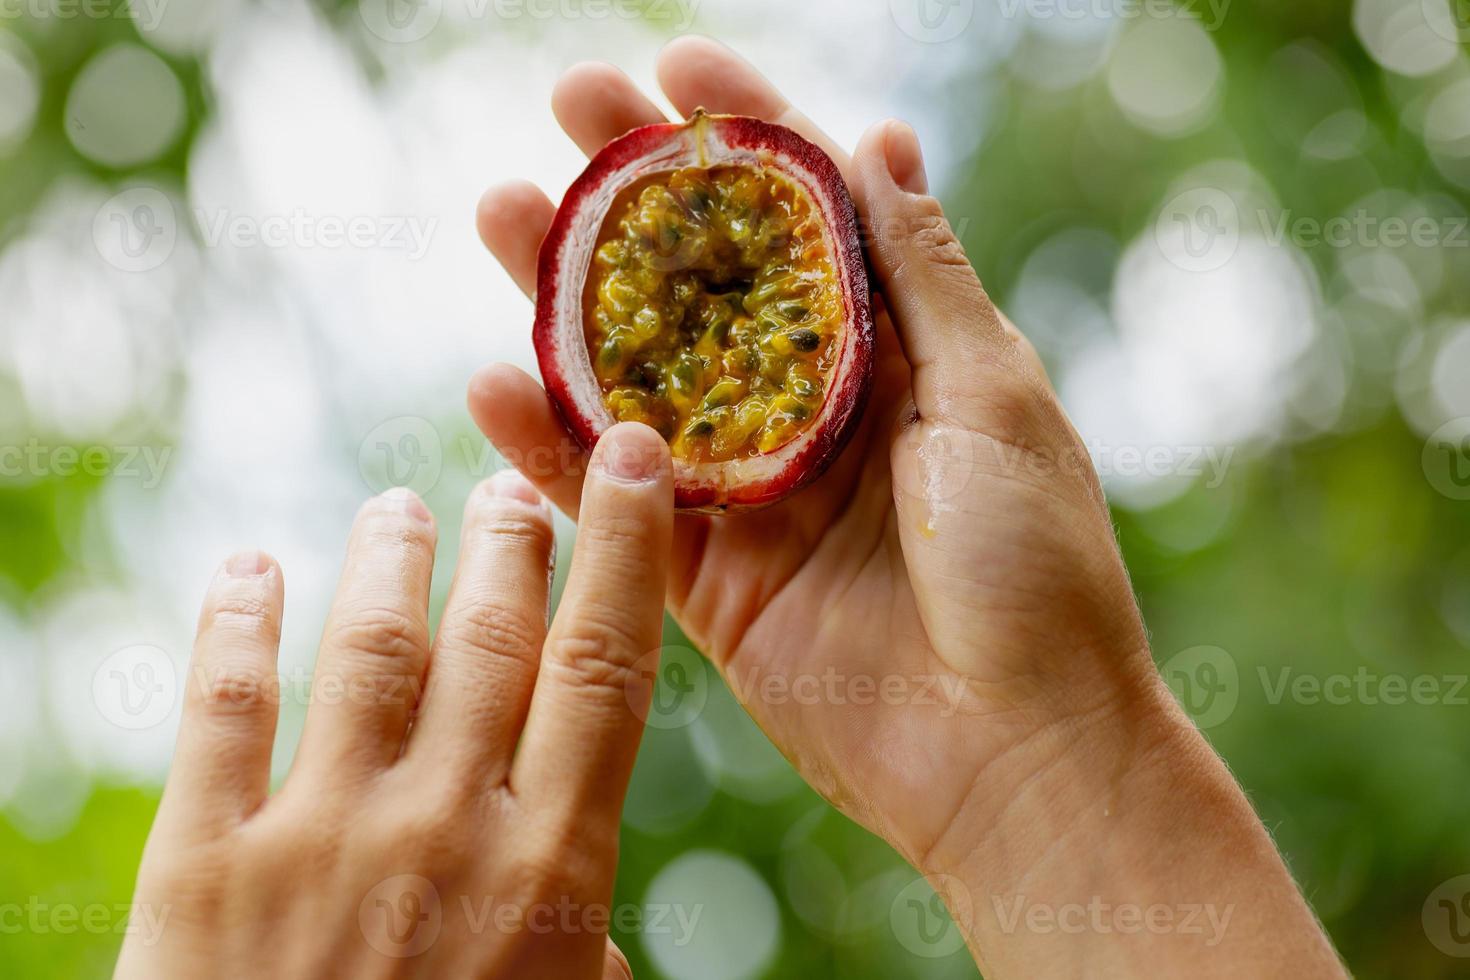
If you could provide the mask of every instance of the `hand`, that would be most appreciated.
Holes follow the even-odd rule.
[[[125,943],[116,976],[146,978],[432,975],[570,978],[628,977],[627,962],[606,937],[621,806],[642,729],[638,710],[651,694],[647,673],[634,665],[659,646],[673,498],[667,447],[651,429],[624,424],[598,449],[583,491],[583,526],[556,621],[546,624],[554,540],[549,509],[538,493],[515,472],[501,473],[475,490],[466,507],[459,563],[437,634],[430,640],[427,607],[436,533],[429,511],[412,493],[392,491],[364,505],[352,531],[344,572],[321,645],[303,739],[284,787],[268,797],[268,774],[280,692],[274,666],[284,600],[281,570],[268,556],[247,552],[228,561],[211,586],[201,616],[175,759],[140,871],[135,902],[163,926],[157,937],[135,932]]]
[[[896,122],[873,128],[850,159],[732,52],[700,38],[671,44],[659,63],[659,79],[676,108],[756,115],[790,126],[824,147],[845,173],[867,227],[876,281],[891,315],[880,310],[874,387],[861,430],[831,471],[808,490],[758,514],[678,518],[670,608],[691,639],[716,663],[753,716],[819,790],[922,867],[945,866],[959,857],[945,848],[949,827],[983,819],[1006,766],[1019,780],[1031,767],[1010,762],[1011,753],[1052,729],[1110,715],[1154,684],[1146,642],[1097,479],[1075,433],[1056,402],[1035,353],[990,303],[927,185],[913,130]],[[475,377],[470,408],[488,437],[512,460],[565,459],[568,436],[535,381],[510,367],[493,366]],[[664,118],[618,70],[588,64],[568,71],[555,90],[552,106],[567,132],[589,155],[627,129]],[[489,248],[528,294],[535,288],[535,253],[555,208],[538,189],[518,184],[491,190],[480,204],[479,227]],[[770,676],[829,678],[818,704],[770,703],[761,686]],[[560,506],[575,515],[579,490],[577,469],[525,468]],[[887,679],[895,692],[859,712],[829,696]]]
[[[874,387],[859,434],[825,476],[794,498],[754,514],[676,519],[669,607],[690,638],[712,659],[749,712],[812,785],[850,816],[884,837],[945,892],[987,975],[1035,975],[1079,957],[1104,973],[1159,937],[1147,936],[1125,954],[1070,950],[1060,962],[988,907],[963,909],[952,885],[1001,898],[1029,891],[1059,904],[1099,877],[1112,889],[1146,888],[1145,906],[1189,891],[1193,879],[1137,882],[1128,869],[1161,856],[1201,798],[1217,804],[1203,823],[1224,818],[1233,830],[1204,845],[1187,833],[1172,845],[1208,869],[1204,855],[1245,862],[1263,875],[1273,902],[1253,898],[1236,969],[1289,964],[1254,944],[1260,928],[1295,928],[1307,963],[1331,962],[1331,954],[1244,797],[1171,700],[1156,673],[1098,480],[1030,345],[989,300],[928,186],[912,129],[894,121],[871,128],[849,158],[734,53],[704,38],[684,38],[665,48],[658,65],[659,84],[677,110],[755,115],[793,128],[823,147],[844,171],[870,238],[869,253],[881,299]],[[538,384],[517,369],[492,365],[472,381],[469,406],[487,437],[565,510],[575,516],[583,490],[571,440]],[[659,110],[614,67],[584,64],[565,73],[552,96],[553,109],[566,132],[589,155],[631,127],[664,120]],[[487,191],[477,215],[482,239],[523,290],[534,291],[537,250],[555,206],[533,185],[515,184]],[[1126,814],[1128,834],[1098,817]],[[1169,781],[1176,768],[1198,779]]]

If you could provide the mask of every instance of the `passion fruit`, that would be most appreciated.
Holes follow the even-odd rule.
[[[619,421],[642,421],[659,431],[671,445],[678,508],[711,511],[763,506],[789,495],[818,477],[843,449],[857,424],[871,383],[874,336],[868,281],[852,199],[836,165],[819,147],[785,127],[749,117],[697,113],[685,122],[652,125],[633,130],[603,148],[567,192],[539,252],[534,342],[545,386],[577,440],[589,450],[604,430]]]

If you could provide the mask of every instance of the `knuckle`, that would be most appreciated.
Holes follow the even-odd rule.
[[[441,625],[441,637],[446,648],[471,651],[487,655],[522,660],[529,659],[538,647],[544,627],[538,626],[525,616],[474,597],[454,619]]]
[[[384,659],[394,661],[412,660],[421,654],[427,644],[427,628],[420,619],[403,610],[385,606],[364,606],[348,610],[330,630],[329,644],[346,653],[361,655],[367,659]]]
[[[432,532],[428,526],[412,519],[405,514],[370,507],[360,515],[358,529],[361,545],[366,551],[398,553],[429,548],[432,541]]]
[[[616,554],[640,553],[649,538],[650,530],[648,522],[642,518],[621,514],[604,514],[587,523],[579,529],[579,536],[596,550]]]
[[[550,643],[546,661],[565,673],[578,688],[594,692],[600,691],[621,701],[625,698],[628,686],[636,680],[635,657],[630,651],[638,650],[638,644],[626,630],[611,623],[604,617],[595,625],[584,625]]]
[[[467,517],[464,533],[471,540],[466,543],[509,544],[539,550],[548,550],[553,543],[554,535],[552,526],[544,511],[523,503],[514,503],[478,493]]]
[[[209,604],[205,612],[200,632],[205,633],[239,634],[255,638],[274,640],[279,638],[280,623],[271,603],[263,596],[247,594],[229,594],[218,597]]]
[[[204,671],[199,679],[200,700],[210,710],[224,712],[253,713],[273,706],[278,702],[279,690],[276,674],[245,665],[238,664],[218,666]]]
[[[908,236],[911,247],[929,264],[963,270],[970,277],[974,277],[974,273],[964,249],[943,213],[938,201],[930,196],[920,200],[917,211],[912,218]]]

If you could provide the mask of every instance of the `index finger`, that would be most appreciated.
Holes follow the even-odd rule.
[[[670,42],[659,55],[657,69],[659,84],[678,111],[687,117],[699,106],[712,113],[753,116],[788,127],[819,146],[831,157],[846,177],[851,157],[808,118],[800,112],[753,66],[728,47],[708,37],[691,35]]]
[[[611,819],[595,827],[614,831],[638,746],[653,685],[648,671],[640,670],[648,654],[659,649],[673,525],[673,479],[668,447],[655,431],[638,423],[620,423],[606,431],[595,447],[583,489],[578,530],[568,583],[546,641],[529,716],[511,776],[512,791],[531,800],[531,807],[583,824],[588,814]]]

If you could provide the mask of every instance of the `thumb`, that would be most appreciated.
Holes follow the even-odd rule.
[[[921,417],[989,432],[1014,420],[1019,398],[1029,405],[1051,401],[1039,358],[991,302],[936,198],[929,195],[921,150],[913,129],[903,122],[890,121],[874,126],[864,135],[854,156],[852,190],[864,226],[872,268],[912,368],[915,404]]]

